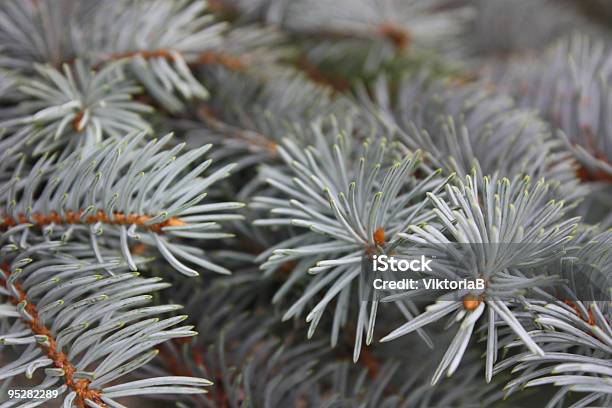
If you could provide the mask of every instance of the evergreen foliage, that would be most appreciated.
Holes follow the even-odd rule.
[[[567,407],[612,406],[612,204],[612,51],[609,4],[601,0],[116,0],[5,0],[0,3],[0,408],[19,407],[377,407]],[[434,267],[411,275],[423,280],[484,281],[484,287],[404,291],[374,289],[372,279],[398,277],[372,270],[372,257],[393,256],[406,260],[423,255],[435,260]]]

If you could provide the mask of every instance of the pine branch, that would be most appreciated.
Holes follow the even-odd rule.
[[[380,341],[387,341],[403,336],[453,313],[456,321],[461,321],[461,326],[432,379],[432,383],[439,381],[444,371],[449,376],[454,373],[477,323],[487,309],[488,327],[486,366],[486,379],[490,382],[493,372],[493,364],[497,357],[497,327],[502,322],[513,330],[530,352],[544,356],[544,352],[533,340],[515,316],[516,298],[528,290],[540,286],[549,286],[555,283],[555,277],[542,274],[529,274],[529,268],[559,260],[563,255],[564,244],[570,239],[578,219],[563,219],[563,205],[547,198],[547,186],[542,179],[533,185],[527,177],[512,180],[473,176],[466,176],[465,181],[459,180],[457,186],[446,185],[446,200],[434,194],[427,194],[435,206],[434,212],[439,224],[411,226],[410,233],[400,234],[402,238],[428,248],[439,248],[440,244],[447,245],[436,258],[451,261],[450,266],[443,275],[458,279],[465,278],[485,280],[484,290],[446,292],[440,297],[438,302],[427,307],[426,311],[393,331]],[[461,250],[461,256],[454,255]],[[402,295],[392,298],[397,300]]]
[[[274,62],[285,53],[280,49],[271,51],[271,47],[280,43],[281,37],[272,29],[259,29],[252,27],[241,27],[228,31],[225,22],[215,22],[212,14],[206,13],[206,2],[177,1],[87,2],[63,0],[59,3],[53,0],[25,1],[10,0],[0,9],[3,25],[0,29],[0,42],[11,45],[5,48],[6,58],[0,58],[0,65],[29,72],[33,62],[50,64],[58,68],[66,63],[73,63],[77,56],[96,68],[102,69],[108,64],[120,61],[128,76],[137,79],[165,110],[176,113],[185,109],[184,100],[189,101],[194,98],[205,99],[210,95],[195,77],[190,67],[205,64],[218,64],[237,71],[264,61]],[[162,33],[158,30],[161,25],[167,28]],[[23,26],[15,25],[16,21],[22,22]]]
[[[610,92],[611,75],[609,68],[609,54],[605,44],[580,34],[579,33],[555,43],[541,59],[528,63],[523,62],[508,67],[500,80],[502,86],[517,96],[520,105],[537,109],[550,122],[561,129],[559,136],[566,143],[583,167],[578,174],[582,179],[609,182],[612,174],[612,149],[612,135],[610,131],[609,116],[603,113],[610,110],[611,97]]]
[[[423,376],[433,368],[430,362],[420,361],[419,368],[406,371],[401,367],[410,367],[422,353],[431,353],[422,343],[403,344],[400,350],[363,350],[359,364],[353,365],[344,354],[343,343],[333,351],[317,340],[304,342],[280,329],[284,326],[275,321],[276,310],[264,300],[275,288],[271,280],[261,280],[257,275],[245,273],[229,278],[221,277],[195,296],[188,289],[182,292],[191,299],[185,310],[198,310],[203,312],[196,324],[201,336],[189,342],[174,342],[163,350],[164,358],[154,367],[147,368],[143,375],[172,372],[216,378],[209,394],[197,396],[184,403],[197,407],[238,407],[245,404],[256,406],[290,406],[305,404],[309,406],[345,406],[349,407],[406,406],[429,404],[436,406],[467,406],[483,401],[495,401],[500,395],[499,384],[486,384],[477,378],[480,367],[478,353],[470,353],[462,367],[463,375],[433,388]],[[444,344],[449,337],[442,331],[436,331],[436,343]],[[285,337],[277,338],[280,331]]]
[[[291,339],[280,340],[274,332],[278,328],[273,309],[263,313],[262,308],[267,308],[266,296],[270,294],[271,284],[252,273],[243,273],[227,279],[217,279],[205,289],[194,294],[192,290],[183,291],[190,298],[186,309],[194,318],[194,322],[201,336],[189,342],[175,342],[162,349],[163,357],[157,365],[143,370],[143,376],[158,375],[162,373],[180,373],[213,378],[215,383],[208,394],[195,396],[186,401],[190,406],[203,407],[237,407],[246,405],[253,406],[293,406],[301,401],[316,404],[322,396],[312,390],[318,380],[313,369],[319,357],[326,353],[320,342],[298,343]],[[269,392],[272,383],[275,392]]]
[[[579,7],[586,2],[560,1],[551,2],[547,0],[517,0],[509,2],[504,0],[478,0],[474,3],[475,11],[474,22],[457,54],[481,57],[495,57],[503,59],[515,57],[519,57],[524,54],[544,49],[552,42],[558,39],[568,32],[575,30],[596,29],[587,25],[587,19],[579,11]]]
[[[513,371],[516,377],[505,386],[506,394],[514,394],[522,388],[554,384],[560,388],[549,403],[549,407],[562,406],[569,398],[569,392],[586,393],[580,400],[579,406],[595,403],[604,406],[609,405],[612,397],[609,381],[611,367],[609,362],[612,349],[609,306],[603,302],[577,302],[577,304],[550,303],[534,304],[529,309],[536,315],[535,319],[538,329],[530,331],[530,335],[547,350],[545,356],[539,357],[524,353],[517,354],[500,362],[494,369],[498,371],[514,366]],[[589,317],[586,322],[576,309],[588,309]],[[605,309],[600,309],[601,304]]]
[[[166,110],[174,113],[185,110],[185,104],[179,97],[188,102],[194,99],[205,99],[209,97],[209,93],[195,76],[191,69],[212,64],[223,66],[229,70],[240,71],[274,63],[285,54],[280,45],[282,39],[274,29],[261,29],[254,27],[236,27],[228,31],[225,22],[215,22],[214,16],[206,12],[206,2],[193,2],[184,0],[173,2],[161,1],[145,1],[112,3],[104,3],[93,17],[85,33],[86,37],[84,53],[96,64],[103,64],[118,59],[126,62],[128,70]],[[163,33],[157,32],[160,26],[166,27]]]
[[[213,156],[217,160],[231,160],[236,162],[238,169],[248,168],[254,165],[278,160],[277,147],[286,133],[296,129],[296,134],[302,128],[308,128],[311,122],[328,115],[334,114],[343,120],[353,115],[356,108],[352,102],[345,97],[333,95],[328,89],[312,83],[302,75],[292,70],[285,69],[279,72],[274,80],[257,80],[251,77],[225,71],[217,71],[207,76],[206,85],[214,95],[210,100],[198,110],[198,116],[209,129],[202,129],[198,123],[189,124],[187,137],[192,140],[201,140],[219,145]]]
[[[580,186],[575,173],[579,167],[563,144],[553,138],[547,125],[533,113],[517,108],[510,97],[495,91],[491,84],[481,82],[460,86],[447,84],[440,82],[428,83],[424,76],[404,76],[394,98],[391,92],[390,83],[383,77],[378,78],[370,97],[362,86],[358,91],[360,101],[371,113],[382,120],[389,129],[398,132],[398,137],[410,149],[423,149],[426,153],[426,162],[433,167],[440,167],[449,172],[455,172],[463,177],[471,172],[474,166],[481,175],[498,174],[509,177],[522,174],[535,178],[545,177],[549,182],[557,180],[561,189],[559,194],[567,199],[574,199],[587,194],[587,188]]]
[[[79,20],[86,16],[95,7],[97,2],[87,1],[63,0],[52,1],[44,0],[7,0],[0,3],[0,43],[4,52],[0,60],[0,66],[17,70],[28,74],[32,73],[34,64],[50,64],[58,69],[65,62],[75,58],[76,44]]]
[[[436,172],[419,177],[415,176],[419,167],[420,153],[409,154],[402,158],[397,156],[395,146],[384,139],[359,141],[353,140],[352,129],[342,129],[333,124],[328,132],[319,127],[312,128],[313,145],[302,148],[294,140],[286,139],[278,149],[285,163],[285,169],[264,168],[261,175],[277,192],[280,197],[255,197],[253,206],[271,211],[269,217],[255,221],[255,225],[284,229],[297,228],[296,232],[288,239],[274,246],[259,256],[258,261],[266,260],[260,267],[269,274],[288,261],[298,262],[284,286],[275,296],[273,302],[279,301],[284,293],[309,274],[314,275],[301,297],[284,315],[284,319],[301,315],[306,305],[328,286],[324,295],[306,318],[310,323],[309,336],[313,333],[329,303],[334,299],[338,299],[334,316],[335,325],[331,335],[333,345],[348,311],[352,287],[364,278],[362,267],[363,258],[373,254],[389,253],[397,247],[400,233],[412,223],[424,222],[431,217],[426,206],[425,191],[439,191],[445,181],[438,178]],[[357,327],[354,360],[358,358],[364,333],[367,345],[372,341],[378,301],[370,291],[366,298],[361,295]],[[372,301],[371,315],[366,310],[366,304]]]
[[[207,380],[184,377],[158,377],[139,382],[126,382],[118,384],[117,380],[151,360],[158,353],[151,348],[169,339],[193,336],[192,326],[175,327],[184,317],[160,320],[147,317],[178,309],[176,305],[145,307],[153,298],[148,293],[168,287],[157,278],[145,279],[138,277],[138,273],[123,273],[127,265],[115,257],[102,264],[97,263],[92,252],[85,258],[78,258],[62,252],[62,243],[50,241],[25,248],[4,246],[0,293],[10,301],[2,307],[2,317],[13,321],[0,336],[0,344],[25,349],[19,358],[0,369],[0,378],[11,378],[24,373],[31,380],[38,368],[44,368],[44,376],[36,389],[54,389],[64,395],[64,405],[81,407],[90,406],[118,406],[115,398],[133,395],[159,393],[202,393],[202,387],[211,384]],[[28,401],[16,399],[2,405],[7,407]],[[114,275],[107,275],[106,270],[112,270]],[[46,401],[36,400],[36,406]]]
[[[149,124],[142,119],[140,113],[150,113],[152,108],[132,100],[141,90],[119,72],[119,65],[108,65],[99,72],[89,71],[80,59],[71,67],[64,64],[62,72],[48,66],[35,66],[38,77],[20,85],[19,90],[24,97],[15,115],[21,116],[0,123],[4,127],[15,128],[15,132],[25,133],[25,143],[35,145],[33,154],[37,155],[62,149],[65,155],[70,152],[82,148],[87,152],[104,139],[118,140],[127,133],[140,130],[151,131]]]
[[[219,213],[228,210],[240,208],[243,204],[233,202],[201,204],[211,186],[228,175],[233,165],[226,166],[204,177],[204,173],[212,161],[207,160],[190,169],[212,146],[206,145],[178,156],[185,144],[180,144],[169,150],[162,150],[172,136],[152,141],[141,147],[143,134],[129,136],[122,142],[108,141],[86,155],[76,154],[55,165],[53,158],[42,157],[24,176],[21,167],[17,168],[10,181],[0,189],[0,202],[3,208],[1,216],[0,230],[5,230],[19,224],[31,224],[39,229],[44,235],[67,239],[74,235],[89,242],[101,263],[103,259],[96,249],[102,234],[107,233],[119,244],[124,257],[132,269],[136,269],[128,243],[134,239],[159,249],[163,257],[178,271],[189,276],[197,276],[198,272],[184,264],[180,259],[218,273],[230,273],[226,269],[207,260],[204,251],[196,247],[174,242],[173,238],[198,239],[221,239],[232,235],[215,231],[221,228],[216,221],[241,219],[240,215]]]

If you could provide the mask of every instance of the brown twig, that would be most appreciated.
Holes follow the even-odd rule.
[[[266,151],[274,157],[277,157],[277,143],[264,135],[258,132],[250,130],[238,128],[230,125],[216,118],[212,110],[208,106],[204,106],[197,110],[199,118],[213,130],[243,141],[254,148]]]
[[[590,307],[588,307],[588,317],[584,317],[577,306],[571,301],[569,300],[564,300],[563,303],[569,306],[573,309],[580,319],[584,321],[590,325],[591,326],[596,326],[592,311]]]
[[[22,319],[30,328],[32,332],[38,335],[46,336],[47,342],[37,344],[45,351],[47,356],[51,359],[56,367],[62,369],[65,384],[76,393],[76,403],[79,408],[85,408],[85,400],[88,399],[105,408],[106,406],[101,399],[101,392],[98,390],[89,389],[90,380],[86,379],[75,380],[74,375],[76,368],[68,359],[64,353],[57,349],[57,343],[50,330],[40,321],[36,307],[33,303],[28,302],[27,295],[19,282],[12,285],[17,296],[9,296],[9,301],[15,305],[25,302],[25,310],[33,320],[29,321]],[[5,263],[0,266],[8,280],[10,273],[10,266]],[[14,292],[9,288],[6,279],[0,279],[0,285],[4,286],[9,292]]]
[[[409,32],[404,29],[391,24],[383,24],[379,29],[379,33],[385,38],[392,42],[395,47],[398,51],[404,51],[410,46],[411,42],[411,36]]]
[[[189,65],[210,65],[212,64],[224,66],[230,70],[236,71],[244,69],[244,64],[240,56],[236,56],[222,52],[210,50],[198,54]],[[146,59],[159,58],[163,58],[171,61],[175,60],[175,54],[180,54],[180,52],[172,49],[160,49],[156,50],[138,50],[121,53],[111,54],[100,61],[95,65],[96,68],[113,61],[139,56]]]
[[[362,347],[360,355],[360,359],[361,363],[368,371],[368,376],[371,378],[376,378],[380,368],[380,364],[379,360],[372,355],[366,347]]]
[[[295,67],[306,74],[306,76],[316,83],[330,88],[334,91],[340,93],[344,92],[350,88],[350,83],[346,79],[333,77],[325,73],[309,62],[305,56],[300,56],[295,63]]]
[[[162,228],[167,227],[184,226],[188,224],[176,217],[169,218],[161,222],[148,225],[145,224],[154,217],[147,215],[130,214],[126,215],[121,212],[114,212],[111,218],[103,210],[97,210],[94,214],[83,217],[83,210],[75,211],[68,211],[63,215],[53,211],[48,214],[34,213],[28,217],[24,214],[20,214],[17,219],[7,216],[0,218],[0,230],[9,228],[19,224],[33,223],[35,227],[40,228],[46,225],[55,224],[59,225],[70,224],[94,224],[98,222],[111,225],[137,225],[143,229],[157,233],[163,233]]]

